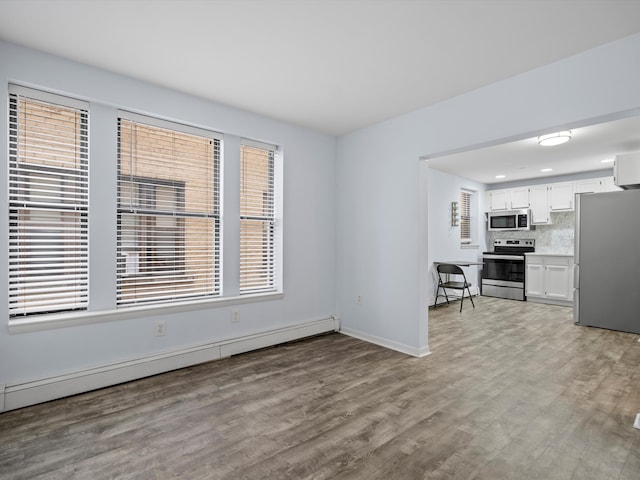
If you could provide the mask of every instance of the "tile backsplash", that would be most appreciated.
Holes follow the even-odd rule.
[[[487,232],[487,237],[489,249],[492,250],[493,240],[500,238],[530,238],[535,239],[536,245],[535,244],[536,252],[543,253],[570,254],[574,254],[575,218],[575,212],[572,211],[568,212],[557,212],[551,213],[552,225],[537,225],[534,230],[526,231]]]

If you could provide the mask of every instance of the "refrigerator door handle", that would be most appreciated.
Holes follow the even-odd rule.
[[[575,219],[574,242],[574,262],[578,265],[580,262],[580,216],[581,198],[581,194],[575,194]]]
[[[579,304],[580,296],[580,292],[578,288],[575,288],[573,292],[573,320],[576,325],[580,325]]]
[[[580,285],[579,264],[574,264],[573,271],[573,307],[573,320],[576,325],[580,324],[579,306],[580,294]]]
[[[573,320],[576,325],[580,325],[580,314],[579,310],[580,296],[580,224],[581,202],[581,194],[575,194],[574,197],[575,220],[574,241],[574,249],[573,286],[574,287],[573,294]]]

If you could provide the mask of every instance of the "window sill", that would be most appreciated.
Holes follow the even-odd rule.
[[[9,319],[9,334],[17,334],[34,332],[67,327],[82,326],[99,323],[137,318],[146,315],[161,315],[243,304],[283,299],[285,295],[281,292],[271,292],[258,294],[187,301],[168,304],[161,304],[134,306],[111,310],[73,312]]]
[[[478,249],[481,247],[477,244],[460,244],[460,248],[463,249]]]

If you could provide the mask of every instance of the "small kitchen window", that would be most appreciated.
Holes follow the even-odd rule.
[[[459,211],[460,241],[461,245],[468,245],[472,243],[471,222],[472,224],[471,210],[472,197],[474,193],[473,191],[465,189],[460,189],[460,198],[459,202],[460,206]]]

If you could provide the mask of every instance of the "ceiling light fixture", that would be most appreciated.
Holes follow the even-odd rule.
[[[561,131],[555,133],[544,135],[538,137],[538,144],[542,146],[554,146],[562,144],[570,140],[571,138],[571,131]]]
[[[505,175],[499,174],[500,175],[496,175],[495,178],[498,179],[502,179],[506,177]]]
[[[607,159],[601,160],[601,163],[610,163],[614,162],[614,159],[612,158]]]
[[[540,170],[542,171],[540,172],[548,172],[552,171],[552,168],[545,168]]]

